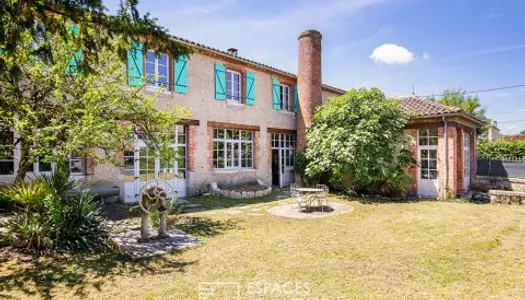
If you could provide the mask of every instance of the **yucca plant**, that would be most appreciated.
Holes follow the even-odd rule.
[[[37,212],[41,212],[45,210],[45,205],[44,200],[46,196],[52,193],[52,192],[46,184],[36,181],[31,182],[21,182],[12,186],[5,187],[0,190],[0,195],[5,198],[14,203],[18,206],[22,208],[26,211]]]
[[[7,229],[6,234],[2,238],[2,242],[10,245],[16,247],[30,249],[35,257],[40,256],[43,249],[52,247],[51,233],[49,225],[46,220],[42,218],[37,214],[27,212],[25,213],[17,214],[12,218],[0,225]]]

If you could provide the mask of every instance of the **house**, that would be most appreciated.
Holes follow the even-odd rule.
[[[121,197],[126,202],[135,202],[141,187],[158,172],[161,179],[172,181],[180,198],[206,191],[210,183],[235,184],[259,179],[270,185],[285,187],[294,181],[295,151],[304,148],[306,128],[311,122],[315,108],[332,96],[342,95],[345,91],[322,83],[321,72],[321,34],[313,29],[300,33],[298,40],[298,75],[293,74],[239,56],[236,48],[223,51],[180,38],[174,39],[198,51],[189,58],[173,58],[166,55],[155,56],[153,50],[143,48],[140,43],[135,43],[128,53],[128,84],[134,86],[146,85],[143,92],[155,94],[160,87],[165,91],[159,95],[159,107],[182,106],[189,108],[193,114],[191,120],[178,124],[172,147],[180,154],[176,162],[156,161],[154,154],[137,135],[133,144],[119,155],[123,167],[96,165],[73,156],[70,160],[73,173],[90,183],[111,182],[121,187]],[[475,128],[481,126],[481,121],[456,109],[417,98],[401,99],[402,108],[415,112],[414,116],[407,125],[406,131],[413,139],[413,151],[421,166],[409,171],[416,178],[413,188],[418,195],[436,197],[448,190],[452,195],[468,189],[473,181],[476,167],[475,152]],[[9,182],[16,171],[16,147],[14,156],[0,159],[0,181]],[[36,174],[49,166],[38,162],[32,171]],[[9,144],[9,137],[0,141]]]

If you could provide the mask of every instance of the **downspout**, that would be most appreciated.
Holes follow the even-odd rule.
[[[446,119],[444,115],[442,118],[444,123],[444,143],[445,141],[444,148],[444,153],[445,151],[444,158],[444,166],[445,170],[444,175],[444,185],[445,191],[444,197],[447,201],[449,197],[448,192],[448,139],[447,141],[448,124]]]

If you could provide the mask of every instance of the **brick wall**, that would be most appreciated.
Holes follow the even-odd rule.
[[[187,139],[188,137],[187,146],[187,170],[190,171],[195,171],[195,162],[196,156],[197,142],[196,144],[197,136],[197,132],[198,126],[197,126],[192,125],[188,126],[188,134]]]

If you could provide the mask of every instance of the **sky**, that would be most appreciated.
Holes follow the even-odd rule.
[[[471,91],[525,84],[525,0],[263,0],[140,0],[139,7],[140,13],[149,13],[172,34],[223,50],[233,47],[238,49],[240,55],[293,73],[297,73],[297,36],[305,29],[317,29],[323,34],[322,73],[324,83],[343,89],[379,87],[390,97],[409,96],[414,91],[418,96],[439,95],[444,89],[459,88]],[[481,103],[487,110],[487,117],[496,120],[503,133],[515,133],[525,130],[525,86],[516,88],[477,93]],[[103,0],[110,12],[115,11],[117,0]]]

